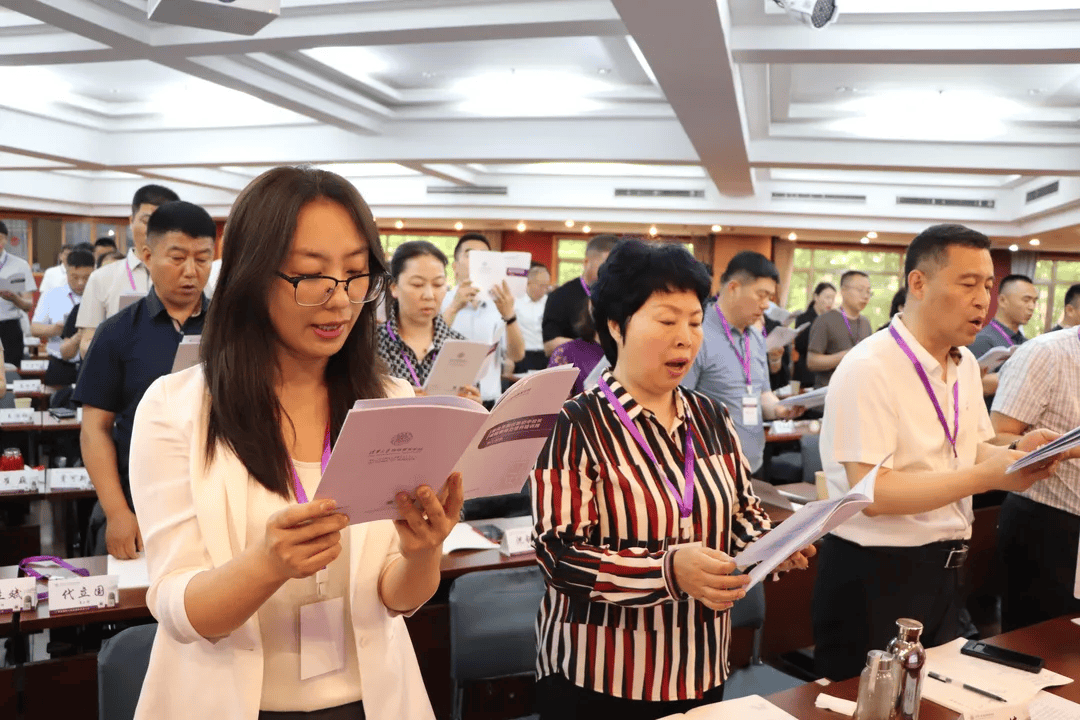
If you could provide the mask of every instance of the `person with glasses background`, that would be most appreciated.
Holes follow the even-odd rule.
[[[201,335],[207,302],[202,294],[213,255],[216,226],[210,215],[201,207],[184,201],[165,202],[148,219],[146,238],[139,261],[149,270],[152,284],[148,295],[104,321],[96,330],[93,352],[84,358],[73,399],[83,405],[81,441],[82,456],[99,499],[91,515],[87,546],[90,555],[107,553],[120,559],[133,559],[142,548],[142,537],[132,502],[129,481],[129,455],[134,417],[142,396],[156,379],[170,372],[177,348],[184,336]]]
[[[464,340],[464,336],[448,327],[440,312],[447,290],[446,267],[449,261],[441,250],[428,241],[407,241],[397,248],[390,262],[390,301],[387,305],[388,319],[377,326],[378,353],[392,376],[408,381],[417,393],[421,393],[444,342],[450,339]],[[480,402],[480,392],[474,385],[461,388],[459,395]]]
[[[860,342],[874,333],[869,319],[861,315],[873,294],[869,277],[865,272],[850,269],[841,276],[840,284],[841,306],[827,312],[815,319],[810,329],[807,350],[807,368],[816,374],[816,386],[821,387],[827,386],[835,369],[846,354]]]
[[[350,409],[357,400],[412,396],[411,384],[385,375],[376,352],[375,302],[389,282],[378,231],[366,202],[345,178],[308,167],[278,167],[254,179],[236,200],[225,227],[221,273],[201,343],[201,365],[161,378],[146,392],[135,418],[131,464],[132,491],[144,533],[150,585],[146,602],[160,624],[135,718],[320,719],[429,720],[434,718],[403,617],[425,603],[439,587],[443,541],[456,523],[462,503],[461,477],[430,478],[430,483],[398,496],[399,519],[351,525],[332,500],[313,501],[327,460]],[[357,484],[373,480],[357,474]]]

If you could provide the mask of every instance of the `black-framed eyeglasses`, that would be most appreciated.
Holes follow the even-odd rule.
[[[324,305],[336,291],[338,284],[343,284],[350,303],[361,304],[375,300],[383,293],[388,283],[389,275],[383,272],[365,273],[352,276],[343,280],[328,276],[317,275],[290,276],[278,271],[277,276],[293,285],[295,302],[302,307],[314,307]]]

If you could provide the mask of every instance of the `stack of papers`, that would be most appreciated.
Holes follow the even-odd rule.
[[[143,553],[139,553],[137,558],[130,560],[120,560],[109,554],[107,560],[107,575],[118,577],[118,589],[139,588],[148,588],[149,584],[147,562]]]
[[[751,695],[696,708],[686,713],[667,716],[661,720],[744,720],[749,717],[758,720],[797,720],[785,711],[758,695]]]
[[[793,342],[799,334],[810,327],[810,323],[805,323],[793,329],[782,325],[774,328],[766,337],[766,350],[771,351],[785,346]]]
[[[978,363],[981,368],[988,371],[994,370],[1004,363],[1015,351],[1020,346],[1014,345],[1012,346],[1000,346],[992,348],[978,358]]]
[[[779,401],[778,405],[783,406],[802,407],[808,409],[823,407],[829,387],[818,388],[798,395],[794,395]]]
[[[733,559],[740,570],[752,567],[748,574],[751,579],[748,589],[757,584],[795,552],[819,539],[871,504],[874,497],[874,485],[878,471],[891,454],[879,463],[853,488],[845,495],[837,499],[809,502],[773,529],[750,544]]]
[[[1007,473],[1012,473],[1027,467],[1038,464],[1070,450],[1080,445],[1080,426],[1029,453],[1007,468]]]
[[[949,643],[927,650],[926,669],[952,679],[950,683],[934,680],[928,676],[924,679],[922,687],[925,698],[969,717],[997,717],[996,713],[1008,706],[1021,709],[1036,697],[1039,691],[1047,687],[1064,685],[1073,682],[1071,678],[1043,669],[1038,674],[1012,668],[975,657],[963,655],[960,651],[966,642],[966,638],[959,638]],[[1006,704],[962,687],[965,683],[993,693],[1005,699]]]

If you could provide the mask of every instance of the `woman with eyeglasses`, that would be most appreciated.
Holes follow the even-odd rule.
[[[336,174],[308,168],[281,167],[258,176],[238,197],[226,225],[221,276],[202,336],[202,365],[161,378],[147,391],[134,419],[131,484],[145,543],[150,582],[146,602],[159,623],[136,717],[157,719],[200,717],[273,720],[434,718],[403,618],[428,600],[439,586],[442,543],[458,519],[462,502],[461,477],[430,479],[440,493],[425,484],[397,498],[400,519],[352,525],[331,500],[313,501],[332,446],[355,400],[412,395],[410,384],[382,375],[375,349],[374,301],[386,287],[385,261],[370,210],[352,185]]]
[[[447,292],[446,266],[449,260],[438,247],[428,241],[407,241],[397,248],[390,262],[389,290],[391,297],[387,307],[387,320],[377,326],[378,352],[392,376],[408,381],[419,395],[425,384],[445,341],[451,339],[465,340],[464,336],[450,328],[441,315],[440,309]],[[458,395],[480,402],[481,398],[479,390],[476,386],[465,386]]]

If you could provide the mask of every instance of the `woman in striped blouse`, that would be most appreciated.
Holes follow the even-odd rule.
[[[629,239],[616,246],[591,290],[596,326],[612,369],[603,374],[599,385],[566,402],[551,438],[540,455],[532,481],[537,554],[549,585],[538,615],[538,703],[542,720],[614,717],[626,720],[659,718],[722,699],[730,626],[728,610],[745,592],[746,576],[736,575],[730,557],[772,526],[751,488],[748,468],[726,409],[706,396],[678,387],[702,345],[702,305],[711,285],[706,269],[680,246],[647,244]],[[780,569],[805,568],[813,547],[791,557]]]

